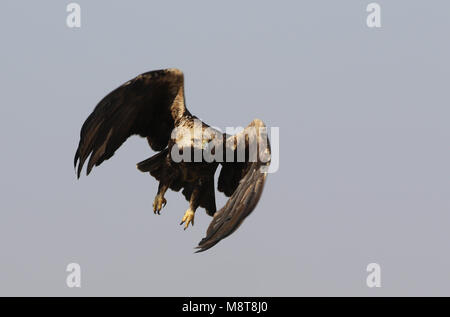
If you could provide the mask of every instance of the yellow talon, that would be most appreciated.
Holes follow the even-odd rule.
[[[184,222],[185,224],[184,229],[185,231],[189,224],[190,223],[192,223],[192,227],[194,224],[194,220],[195,212],[193,210],[189,209],[185,212],[185,213],[180,224],[181,226]]]
[[[153,205],[153,210],[155,214],[160,214],[160,210],[165,206],[167,202],[165,198],[159,195],[158,194],[155,198]]]

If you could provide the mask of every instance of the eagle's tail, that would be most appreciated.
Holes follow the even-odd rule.
[[[137,163],[137,167],[140,171],[144,172],[148,172],[157,179],[159,179],[166,158],[168,153],[168,149],[166,149],[149,158],[141,162]]]

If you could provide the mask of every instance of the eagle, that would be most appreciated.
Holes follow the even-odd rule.
[[[186,107],[184,89],[184,76],[181,70],[171,68],[143,73],[121,85],[103,98],[97,105],[81,127],[79,144],[74,158],[74,165],[78,179],[87,160],[86,176],[95,167],[112,157],[117,149],[132,135],[138,135],[147,139],[149,146],[157,154],[137,164],[138,170],[148,173],[159,182],[158,190],[153,203],[153,212],[158,215],[167,202],[164,196],[168,189],[182,193],[189,203],[189,207],[182,218],[180,225],[184,225],[184,229],[194,224],[194,216],[198,207],[204,208],[207,214],[213,217],[207,229],[206,235],[197,246],[197,253],[207,250],[235,231],[256,206],[262,194],[270,162],[270,145],[267,134],[267,128],[261,120],[255,119],[244,129],[233,135],[229,135],[209,126],[190,113]],[[218,179],[218,190],[230,198],[220,210],[216,211],[215,190],[215,172],[220,165],[221,169]]]

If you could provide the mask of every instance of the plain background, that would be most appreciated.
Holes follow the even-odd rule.
[[[382,28],[370,29],[366,24],[368,1],[80,1],[82,22],[80,30],[66,27],[66,1],[11,1],[0,2],[1,165],[0,262],[0,295],[63,295],[243,296],[358,295],[450,295],[450,236],[449,57],[450,3],[446,1],[378,1],[382,9]],[[215,127],[242,126],[259,117],[268,125],[280,128],[280,171],[269,176],[261,202],[237,232],[204,254],[193,254],[193,248],[204,235],[210,219],[202,209],[197,212],[195,227],[185,231],[178,225],[188,205],[179,193],[170,192],[162,216],[154,216],[151,205],[158,186],[154,179],[137,171],[134,164],[154,154],[143,139],[132,137],[111,159],[77,182],[72,164],[81,125],[103,95],[141,72],[175,66],[185,72],[187,104],[191,112]],[[73,261],[82,265],[82,288],[72,290],[66,286],[66,266]],[[381,265],[382,288],[366,287],[366,266],[373,261]],[[219,207],[226,201],[218,198]]]

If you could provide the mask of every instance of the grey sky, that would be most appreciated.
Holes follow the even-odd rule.
[[[82,29],[70,29],[65,25],[67,1],[15,1],[2,1],[0,17],[0,80],[2,105],[0,109],[1,170],[0,257],[0,295],[174,295],[178,296],[223,295],[259,296],[340,295],[450,295],[449,215],[450,170],[448,81],[450,72],[449,2],[417,0],[377,1],[382,7],[382,29],[369,29],[366,25],[366,1],[77,1],[82,7]],[[188,204],[179,193],[167,193],[168,203],[160,216],[154,216],[151,205],[158,186],[154,179],[137,171],[134,164],[154,154],[143,139],[132,137],[113,158],[77,182],[72,164],[81,126],[97,102],[111,90],[141,72],[173,66],[184,70],[187,102],[190,111],[214,127],[245,126],[257,117],[270,126],[280,127],[280,171],[270,176],[258,207],[237,232],[204,254],[193,254],[193,248],[204,235],[210,218],[199,208],[194,227],[184,231],[178,225]],[[78,262],[82,269],[82,289],[68,289],[65,283],[67,263]],[[367,263],[379,262],[382,269],[382,288],[370,289],[365,285]]]

